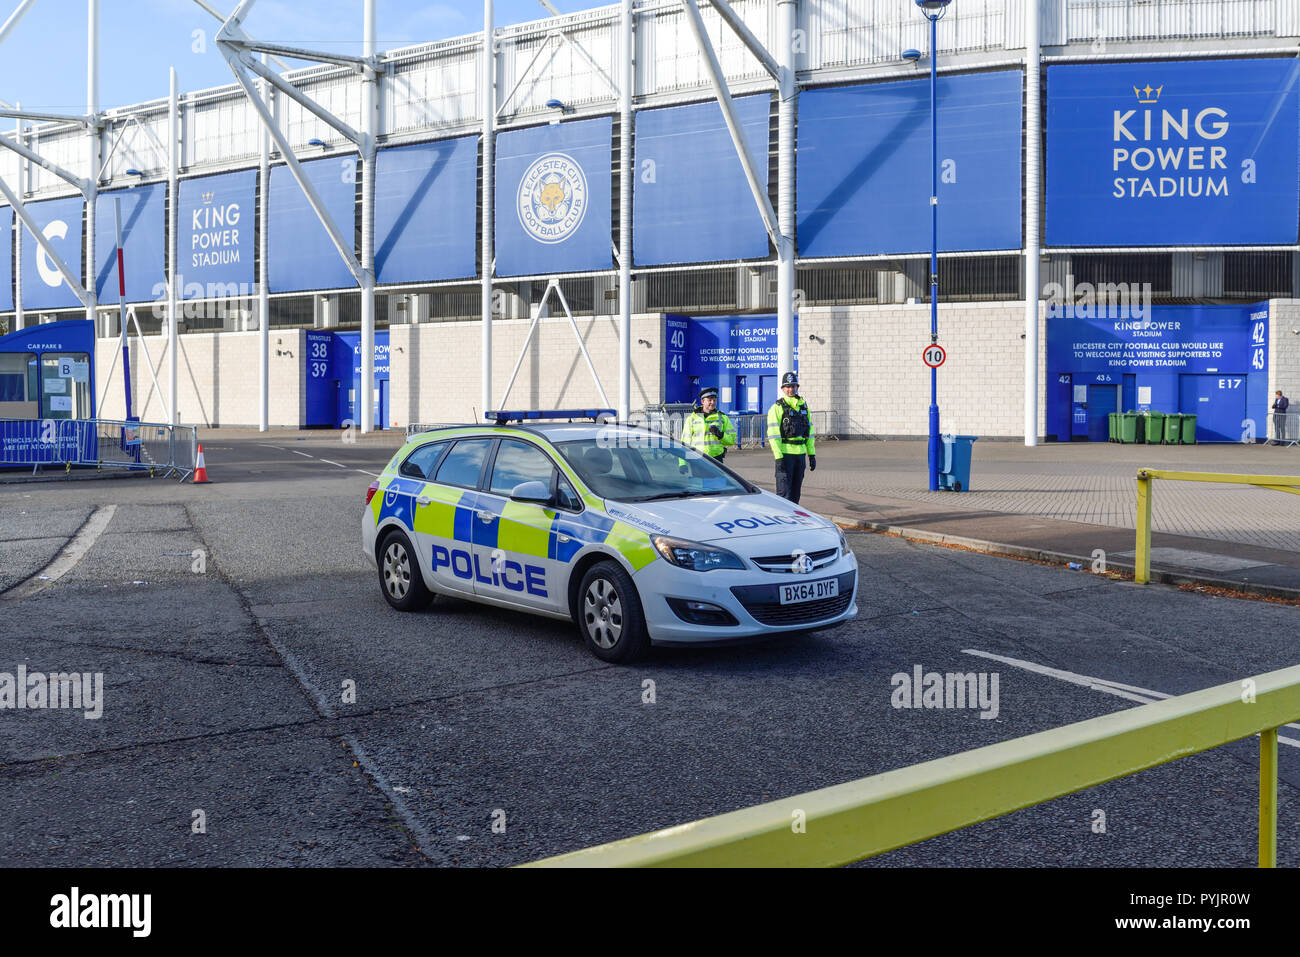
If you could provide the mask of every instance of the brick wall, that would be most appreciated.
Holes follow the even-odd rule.
[[[390,331],[390,419],[400,424],[481,421],[481,322],[459,322],[391,326]],[[604,405],[566,317],[540,319],[505,405],[514,409],[589,407]],[[632,316],[631,410],[635,411],[662,400],[664,321],[658,314]],[[612,409],[617,407],[619,382],[618,317],[586,317],[575,320]],[[492,406],[498,406],[528,333],[531,320],[497,320],[492,323],[493,339]],[[638,338],[651,343],[649,347],[637,342]]]
[[[259,337],[256,332],[188,333],[178,337],[178,421],[182,424],[209,427],[257,427],[259,420]],[[302,424],[305,405],[305,382],[304,377],[305,331],[291,329],[271,332],[269,366],[269,424],[273,427],[297,427]],[[132,337],[130,345],[133,411],[142,421],[165,421],[164,405],[169,394],[167,336],[152,335],[141,339]],[[125,413],[120,342],[117,338],[96,340],[96,389],[101,395],[115,355],[117,361],[99,417],[120,419]],[[158,394],[145,361],[146,348],[164,395]]]
[[[917,436],[928,431],[929,375],[920,355],[930,340],[929,303],[911,305],[806,307],[800,311],[798,327],[801,389],[813,409],[837,410],[840,431],[883,436]],[[948,356],[938,375],[938,398],[942,430],[991,437],[1024,438],[1024,306],[1022,302],[941,304],[939,311],[939,340]],[[1038,435],[1045,432],[1046,322],[1040,307],[1038,385],[1040,399]]]

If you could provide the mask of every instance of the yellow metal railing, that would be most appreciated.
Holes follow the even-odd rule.
[[[1167,480],[1251,485],[1300,495],[1300,476],[1264,475],[1225,473],[1187,472],[1142,468],[1137,471],[1137,495],[1135,577],[1137,583],[1148,583],[1150,579],[1151,525],[1153,497],[1152,480],[1159,479]]]
[[[526,866],[837,866],[851,863],[1258,734],[1260,738],[1258,866],[1276,865],[1278,727],[1300,719],[1300,665],[847,783],[534,862]]]

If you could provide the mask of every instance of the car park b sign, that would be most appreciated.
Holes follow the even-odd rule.
[[[939,344],[930,344],[923,349],[923,360],[926,365],[931,368],[937,368],[943,364],[946,359],[946,352]]]

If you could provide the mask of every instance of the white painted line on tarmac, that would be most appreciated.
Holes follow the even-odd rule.
[[[347,468],[347,466],[341,464],[334,461],[321,458],[318,460],[328,464],[333,465],[339,468]]]
[[[32,596],[50,587],[74,567],[95,543],[113,518],[116,508],[114,504],[97,508],[73,537],[46,567],[4,594],[3,598],[7,600],[21,600]]]
[[[354,469],[354,471],[358,472],[365,475],[372,476],[376,478],[381,477],[379,473],[375,473],[362,469]]]
[[[300,456],[310,458],[314,457],[306,453],[291,449],[284,450]]]
[[[1143,704],[1148,704],[1171,698],[1169,694],[1079,674],[1026,661],[972,649],[964,649],[963,653],[1001,662],[1005,664],[1045,676],[1053,677],[1066,682],[1117,696]],[[1278,742],[1300,748],[1300,740],[1278,735]],[[1290,723],[1283,727],[1300,728],[1300,724]]]

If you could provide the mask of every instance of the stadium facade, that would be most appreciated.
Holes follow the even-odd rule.
[[[328,426],[364,421],[367,391],[376,428],[472,419],[489,407],[646,407],[688,399],[699,385],[719,385],[725,409],[756,412],[773,399],[782,356],[794,350],[804,392],[840,434],[898,436],[926,433],[930,200],[928,25],[910,0],[735,0],[730,5],[776,70],[705,2],[698,12],[725,79],[742,150],[729,132],[687,4],[667,0],[567,15],[483,33],[275,75],[311,100],[304,104],[262,79],[109,111],[86,123],[17,121],[0,156],[0,176],[25,212],[0,207],[0,320],[8,329],[94,315],[101,383],[118,347],[115,207],[122,221],[127,295],[145,335],[131,344],[135,414],[209,426]],[[1205,439],[1239,440],[1245,421],[1264,421],[1272,391],[1300,386],[1300,0],[1040,0],[955,0],[938,28],[940,339],[949,356],[939,376],[943,429],[1019,440],[1097,438],[1107,410],[1143,407],[1201,412]],[[166,413],[145,361],[168,383],[171,316],[175,315],[176,404]],[[288,164],[256,112],[262,97],[297,162]],[[28,219],[83,287],[79,293],[31,233]],[[100,415],[122,414],[121,386],[109,389]]]

